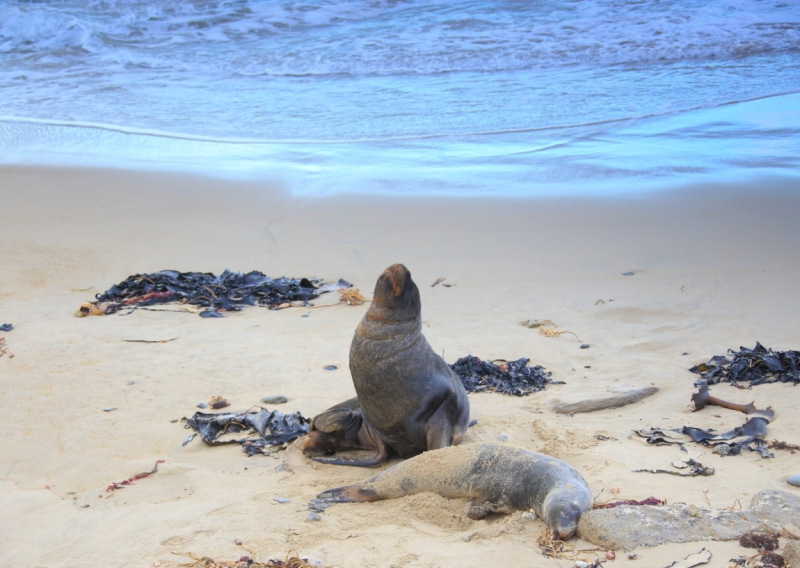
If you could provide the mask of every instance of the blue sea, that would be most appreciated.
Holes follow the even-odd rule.
[[[699,182],[739,182],[800,177],[800,2],[793,0],[314,0],[230,0],[0,0],[0,161],[1,165],[114,167],[195,172],[277,182],[299,195],[353,192],[466,195],[563,195],[589,193],[635,193]]]

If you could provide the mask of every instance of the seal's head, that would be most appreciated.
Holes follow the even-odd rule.
[[[575,533],[580,515],[585,509],[579,502],[574,499],[570,499],[567,495],[561,495],[552,500],[559,500],[558,506],[546,506],[545,520],[551,532],[561,540],[567,540]]]
[[[420,312],[421,306],[419,290],[414,282],[408,269],[402,264],[393,264],[384,270],[376,284],[373,299],[373,306],[397,313],[403,319],[416,317]]]

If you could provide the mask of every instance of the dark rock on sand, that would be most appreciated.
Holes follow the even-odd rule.
[[[748,510],[730,511],[680,504],[669,506],[621,506],[613,508],[591,510],[581,516],[578,526],[578,535],[583,539],[605,548],[629,550],[640,546],[655,546],[667,543],[678,543],[711,540],[737,540],[742,534],[750,532],[769,533],[780,532],[783,526],[795,525],[800,517],[800,497],[787,492],[772,490],[764,490],[755,495]]]
[[[789,477],[788,477],[786,481],[791,485],[798,487],[800,487],[800,475],[793,475]]]

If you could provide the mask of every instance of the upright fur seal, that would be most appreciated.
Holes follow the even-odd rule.
[[[356,330],[350,349],[350,369],[358,400],[364,439],[373,436],[402,457],[411,457],[427,450],[442,448],[460,443],[469,425],[469,401],[465,390],[459,379],[442,358],[434,352],[421,332],[421,305],[419,291],[407,268],[401,264],[394,264],[386,269],[377,280],[372,303]],[[355,461],[344,458],[314,458],[324,463],[351,465],[378,465],[384,461],[386,454],[378,447],[375,459]],[[345,443],[352,443],[353,437],[342,436],[341,431],[337,436]],[[332,423],[343,424],[341,417],[332,416]]]
[[[331,489],[319,494],[311,504],[312,508],[322,509],[335,502],[371,502],[425,492],[432,492],[447,498],[472,498],[464,514],[472,519],[480,519],[491,513],[533,509],[559,539],[568,539],[575,531],[580,515],[591,508],[593,499],[585,480],[574,468],[555,458],[505,444],[468,444],[425,453],[396,465],[362,483]]]

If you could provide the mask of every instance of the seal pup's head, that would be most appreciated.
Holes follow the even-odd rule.
[[[567,540],[575,533],[580,515],[587,508],[583,506],[567,492],[556,492],[548,497],[545,507],[545,516],[544,520],[549,528],[552,534],[561,540]]]
[[[393,319],[414,319],[420,313],[421,305],[419,290],[414,282],[408,269],[402,264],[393,264],[384,270],[376,283],[371,307],[379,308],[383,315],[390,311],[393,315]]]

